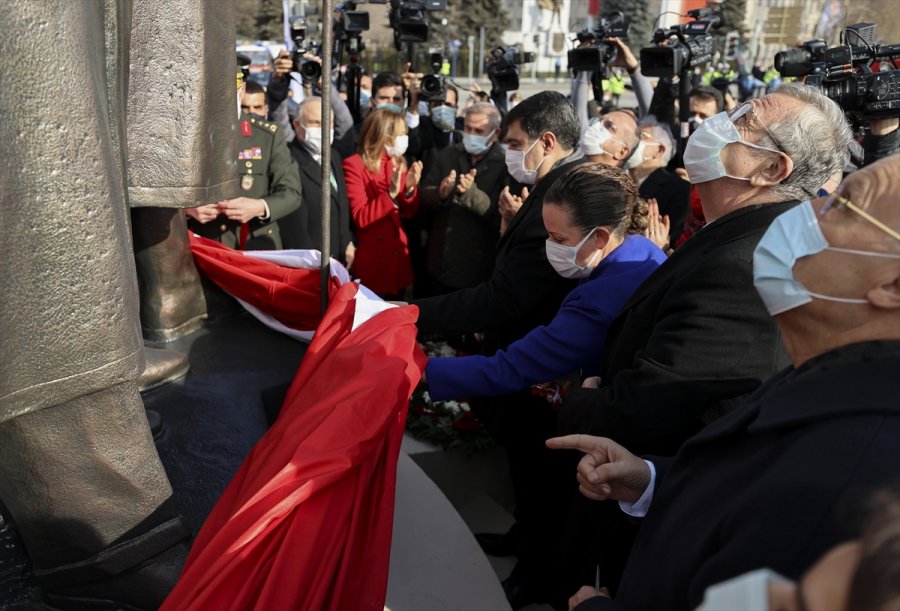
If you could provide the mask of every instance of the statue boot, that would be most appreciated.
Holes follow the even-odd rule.
[[[140,396],[132,380],[55,406],[29,412],[0,423],[0,495],[30,556],[43,596],[53,607],[87,609],[98,608],[157,609],[174,585],[187,556],[189,532],[175,508],[170,484],[152,440]]]
[[[186,220],[182,210],[170,208],[138,207],[131,209],[132,230],[140,298],[140,317],[143,337],[146,343],[157,346],[186,335],[200,328],[207,315],[206,303],[198,274],[189,245]]]
[[[186,354],[173,350],[145,345],[144,349],[145,361],[145,366],[137,381],[139,393],[143,394],[157,389],[186,375],[189,369],[189,360]]]

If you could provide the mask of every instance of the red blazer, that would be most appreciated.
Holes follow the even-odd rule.
[[[419,192],[417,186],[410,198],[405,198],[402,190],[397,199],[397,208],[388,194],[394,161],[386,154],[381,157],[380,170],[376,173],[370,172],[364,165],[360,155],[356,154],[344,160],[343,164],[351,221],[358,244],[353,265],[354,274],[366,286],[379,295],[391,295],[400,292],[412,283],[413,275],[407,237],[401,226],[401,217],[412,218],[419,208]],[[406,172],[401,177],[401,184],[405,184]]]

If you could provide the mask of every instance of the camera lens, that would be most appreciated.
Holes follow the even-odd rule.
[[[811,69],[811,55],[806,49],[800,48],[794,48],[783,51],[776,54],[774,60],[774,68],[783,76],[802,76],[808,74]]]

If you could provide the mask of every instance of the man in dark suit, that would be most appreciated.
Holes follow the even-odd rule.
[[[722,115],[693,134],[685,153],[687,170],[698,189],[709,225],[673,254],[636,292],[610,327],[599,376],[568,395],[559,414],[560,432],[609,436],[640,453],[673,454],[684,440],[744,401],[759,385],[788,363],[776,328],[755,291],[752,280],[752,252],[771,220],[820,187],[843,166],[851,133],[839,107],[812,88],[794,84],[753,102],[735,122]],[[614,587],[632,537],[617,511],[600,518],[571,518],[586,525],[599,525],[607,534],[601,535],[609,548],[619,548],[600,557],[602,577]],[[810,123],[793,121],[797,112],[808,112]],[[585,572],[593,575],[593,567],[584,565]]]
[[[299,175],[302,187],[303,202],[300,208],[280,219],[279,224],[284,249],[322,249],[322,207],[321,202],[322,192],[321,155],[323,146],[331,146],[333,129],[323,129],[321,123],[321,97],[308,97],[300,105],[292,126],[296,137],[289,145],[290,152],[299,167]],[[350,228],[348,203],[343,171],[339,154],[332,148],[331,164],[332,178],[330,186],[331,204],[330,256],[350,267],[355,252]]]
[[[642,460],[610,439],[578,435],[552,440],[548,446],[586,451],[577,471],[583,495],[595,500],[620,500],[622,509],[635,517],[646,514],[614,603],[592,588],[582,588],[577,597],[578,609],[696,609],[708,586],[765,566],[795,580],[827,549],[853,536],[851,515],[875,489],[896,484],[900,466],[897,440],[900,436],[900,299],[900,217],[896,213],[896,177],[900,171],[900,156],[892,156],[847,177],[839,197],[809,201],[779,216],[760,241],[754,256],[754,284],[782,333],[792,365],[765,383],[745,404],[687,441],[673,459]]]
[[[525,188],[520,199],[504,188],[501,205],[518,211],[510,219],[498,244],[493,273],[486,282],[444,295],[415,301],[420,311],[418,325],[421,332],[454,334],[484,332],[484,353],[493,354],[552,318],[572,284],[558,275],[547,261],[545,243],[548,236],[542,220],[543,197],[554,181],[584,159],[578,151],[579,123],[574,109],[564,96],[555,92],[543,92],[523,100],[506,118],[507,167],[516,181],[533,187],[530,195]],[[513,608],[518,608],[549,595],[539,590],[551,568],[548,550],[555,545],[553,525],[557,520],[555,495],[546,493],[548,488],[566,486],[555,478],[556,471],[549,463],[561,460],[545,450],[543,441],[554,433],[555,413],[545,401],[525,391],[492,400],[490,408],[475,410],[507,449],[516,503],[516,518],[523,534],[525,549],[512,576],[503,583]]]

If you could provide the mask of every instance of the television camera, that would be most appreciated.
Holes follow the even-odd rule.
[[[584,30],[577,34],[579,47],[568,52],[568,68],[577,72],[585,71],[598,72],[605,72],[606,68],[617,56],[618,47],[607,40],[612,37],[627,38],[631,24],[626,21],[622,12],[616,10],[608,17],[601,20],[599,27],[592,31]]]
[[[494,91],[501,92],[516,91],[519,87],[519,71],[522,64],[534,62],[536,57],[534,52],[522,52],[515,46],[506,47],[498,46],[491,50],[490,56],[485,58],[486,70]]]
[[[712,60],[715,50],[715,41],[710,31],[721,27],[725,24],[721,14],[708,8],[689,10],[688,15],[693,21],[658,30],[654,33],[653,42],[655,46],[641,49],[640,60],[642,73],[647,76],[670,77],[687,72]]]

